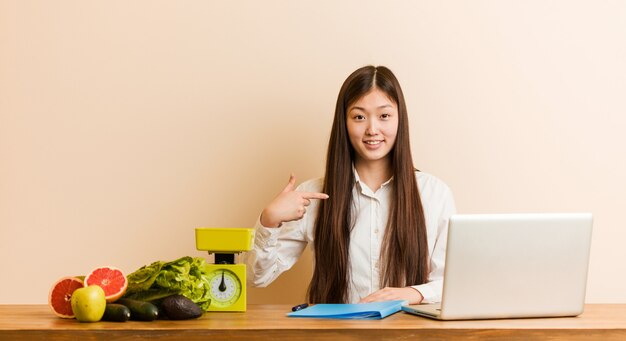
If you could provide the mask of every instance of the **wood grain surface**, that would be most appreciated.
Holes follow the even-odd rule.
[[[58,340],[126,340],[144,338],[163,340],[172,339],[197,340],[259,340],[292,338],[309,339],[381,340],[386,339],[411,340],[446,339],[482,340],[495,339],[520,340],[537,339],[599,340],[626,340],[626,304],[592,304],[586,306],[583,314],[577,317],[459,321],[437,321],[400,312],[381,320],[344,320],[290,318],[285,315],[291,308],[285,305],[250,305],[246,313],[232,313],[214,312],[206,313],[199,319],[180,321],[159,320],[150,322],[109,322],[81,323],[73,319],[62,319],[55,316],[46,305],[0,305],[0,340],[31,340],[35,339]]]

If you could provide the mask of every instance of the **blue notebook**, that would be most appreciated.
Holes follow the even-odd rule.
[[[398,300],[396,301],[391,301],[356,304],[317,304],[301,310],[286,314],[290,317],[327,318],[338,319],[381,319],[386,317],[401,310],[402,305],[408,304],[408,301]]]

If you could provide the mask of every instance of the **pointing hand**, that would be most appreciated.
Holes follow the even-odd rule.
[[[311,192],[301,192],[295,191],[295,176],[292,174],[287,185],[262,212],[260,220],[262,225],[266,227],[278,227],[284,222],[293,221],[301,219],[306,212],[306,208],[310,205],[312,199],[328,199],[328,195],[323,193]]]

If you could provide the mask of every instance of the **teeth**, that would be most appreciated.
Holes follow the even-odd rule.
[[[366,144],[372,145],[376,145],[381,143],[383,141],[365,141]]]

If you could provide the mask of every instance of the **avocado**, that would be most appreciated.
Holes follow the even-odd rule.
[[[169,319],[176,320],[180,320],[196,318],[200,317],[203,313],[202,309],[190,299],[182,295],[177,294],[175,295],[169,296],[163,299],[160,306],[162,310]]]

